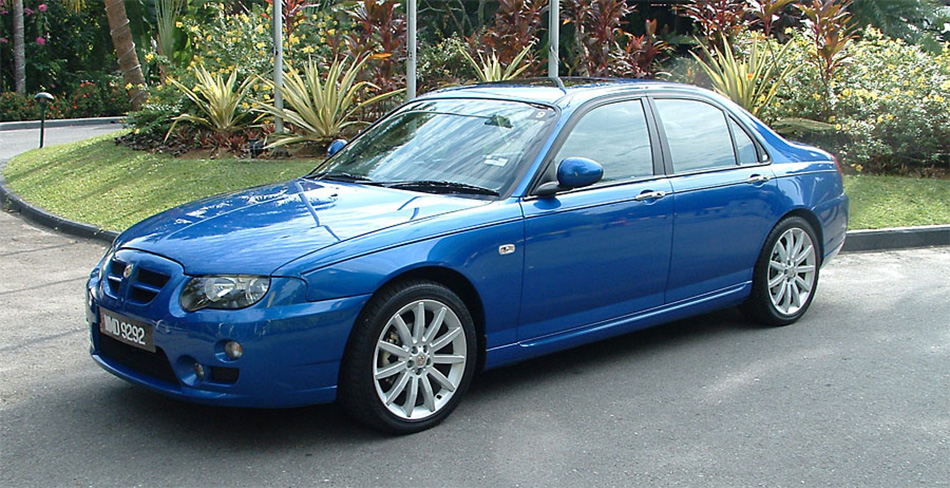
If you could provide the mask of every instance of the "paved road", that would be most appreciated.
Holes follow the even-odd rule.
[[[54,127],[46,127],[45,142],[46,146],[72,142],[119,130],[123,127],[118,124],[105,123],[93,125]],[[0,161],[11,158],[16,155],[38,147],[39,141],[39,129],[24,129],[20,130],[0,130]]]
[[[488,486],[947,486],[950,481],[950,299],[950,248],[844,255],[825,269],[818,297],[805,320],[781,330],[754,328],[732,309],[484,374],[451,419],[434,430],[404,438],[385,437],[354,424],[335,406],[269,411],[222,409],[184,404],[143,392],[100,370],[88,357],[88,339],[81,310],[83,277],[105,250],[99,243],[72,239],[32,227],[9,214],[0,214],[0,486]]]

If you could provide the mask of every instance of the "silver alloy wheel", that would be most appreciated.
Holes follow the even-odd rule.
[[[792,227],[784,232],[776,242],[771,252],[768,273],[768,287],[771,301],[777,312],[786,315],[792,315],[798,312],[807,302],[816,282],[816,252],[811,238],[805,230],[799,227]]]
[[[467,360],[467,347],[465,334],[460,319],[450,307],[436,300],[426,299],[408,303],[392,316],[382,330],[375,347],[373,370],[375,387],[378,397],[389,412],[404,420],[420,420],[432,416],[448,403],[457,390],[463,378]]]

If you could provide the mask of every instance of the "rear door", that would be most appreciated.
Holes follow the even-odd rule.
[[[711,293],[751,280],[753,267],[765,237],[778,217],[776,213],[782,207],[767,155],[748,130],[718,106],[699,99],[658,97],[653,100],[664,145],[664,153],[673,193],[674,227],[666,302],[671,303]]]

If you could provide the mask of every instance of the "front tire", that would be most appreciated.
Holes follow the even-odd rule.
[[[440,284],[426,281],[408,281],[386,288],[371,300],[355,325],[343,362],[339,387],[341,401],[348,412],[362,422],[379,429],[396,434],[409,434],[427,429],[439,423],[455,409],[471,382],[475,369],[477,349],[473,320],[464,303],[455,293]]]
[[[794,323],[806,312],[812,301],[817,288],[820,264],[820,254],[815,233],[811,225],[803,218],[792,216],[781,221],[770,233],[755,265],[751,295],[741,309],[749,318],[770,326],[781,326]]]

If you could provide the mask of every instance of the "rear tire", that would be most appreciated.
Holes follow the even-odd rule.
[[[754,269],[751,295],[740,308],[747,317],[768,326],[784,326],[795,322],[806,312],[812,301],[817,288],[821,258],[815,233],[811,225],[803,218],[793,216],[781,220],[770,233],[761,252]]]
[[[406,281],[388,287],[377,294],[368,304],[355,325],[342,363],[338,397],[346,410],[359,421],[383,431],[398,434],[415,433],[432,427],[442,421],[456,408],[470,384],[475,371],[477,349],[473,320],[463,301],[452,291],[438,283],[426,281]]]

